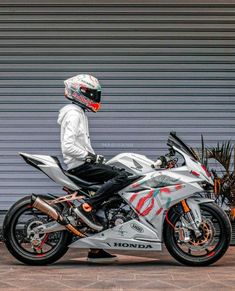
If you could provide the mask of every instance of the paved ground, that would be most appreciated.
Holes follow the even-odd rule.
[[[107,265],[93,265],[87,263],[84,256],[86,252],[69,251],[67,255],[57,263],[53,265],[42,267],[35,267],[22,265],[9,255],[4,245],[0,243],[0,254],[1,258],[0,265],[0,290],[12,291],[15,290],[41,290],[45,291],[50,290],[62,291],[67,290],[93,290],[97,291],[106,290],[118,291],[127,290],[208,290],[235,290],[235,247],[231,247],[223,259],[214,265],[209,267],[198,268],[186,267],[179,264],[170,257],[166,251],[163,253],[155,253],[146,257],[136,257],[119,254],[119,262]]]

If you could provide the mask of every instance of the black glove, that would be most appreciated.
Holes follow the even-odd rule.
[[[168,160],[166,156],[160,156],[159,158],[162,162],[162,163],[161,167],[164,168],[168,165],[167,164]]]
[[[97,155],[92,153],[88,153],[88,154],[85,159],[85,162],[90,163],[100,163],[100,164],[104,163],[105,159],[104,156],[100,155]]]

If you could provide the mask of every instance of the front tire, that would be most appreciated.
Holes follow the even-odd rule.
[[[231,224],[228,217],[225,213],[220,207],[213,203],[206,203],[204,204],[200,204],[200,207],[202,214],[207,215],[211,221],[213,225],[214,230],[214,236],[212,239],[211,245],[206,246],[204,251],[202,243],[201,247],[205,253],[205,255],[202,251],[198,253],[193,253],[192,249],[197,249],[197,247],[190,249],[191,244],[193,248],[193,242],[185,243],[179,243],[179,240],[173,227],[179,220],[181,215],[172,208],[169,212],[169,219],[172,225],[165,221],[163,234],[165,245],[170,254],[178,261],[183,264],[190,266],[206,266],[216,262],[224,255],[228,248],[230,244],[231,236]],[[190,248],[186,252],[186,244]],[[200,251],[200,243],[198,249]]]
[[[48,245],[47,251],[42,252],[43,248],[38,253],[38,249],[34,248],[27,237],[27,233],[26,229],[28,225],[34,226],[44,222],[49,222],[50,218],[31,207],[31,196],[26,196],[20,200],[15,203],[9,210],[4,220],[3,227],[3,234],[5,242],[6,247],[15,258],[24,263],[30,265],[44,265],[51,264],[58,260],[66,253],[68,249],[68,245],[71,240],[71,234],[67,231],[62,231],[51,234],[49,234]],[[53,242],[53,237],[51,240],[50,236],[54,235],[54,242],[56,237],[56,243]],[[49,249],[49,241],[50,243],[51,249]],[[47,243],[45,240],[45,244]]]

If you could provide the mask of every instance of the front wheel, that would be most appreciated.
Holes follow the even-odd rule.
[[[180,222],[181,214],[173,209],[169,210],[169,219],[171,224],[165,222],[163,234],[166,247],[170,254],[178,261],[186,265],[193,266],[205,266],[216,262],[224,255],[230,245],[231,235],[231,224],[227,216],[223,210],[213,203],[200,204],[202,219],[201,225],[199,228],[202,234],[198,239],[194,235],[190,235],[190,240],[186,242],[182,242],[179,238],[179,234],[177,231],[177,226]]]
[[[12,255],[21,262],[31,265],[44,265],[53,263],[62,257],[68,249],[68,245],[71,239],[71,234],[67,231],[61,231],[40,235],[36,238],[31,236],[32,229],[37,226],[51,221],[50,217],[33,208],[31,204],[31,196],[27,196],[14,204],[8,212],[5,218],[3,226],[3,233],[6,246]]]

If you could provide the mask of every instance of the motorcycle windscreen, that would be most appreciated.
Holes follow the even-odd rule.
[[[170,132],[169,137],[167,143],[167,145],[171,147],[173,146],[179,149],[184,152],[192,158],[196,160],[198,160],[198,158],[190,147],[185,143],[177,136],[175,132]]]

